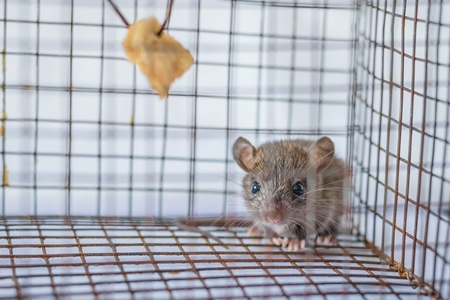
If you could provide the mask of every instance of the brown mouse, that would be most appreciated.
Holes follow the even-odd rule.
[[[296,251],[305,246],[305,239],[311,232],[316,234],[316,244],[336,244],[336,236],[341,228],[340,221],[344,207],[344,183],[350,174],[349,169],[344,161],[334,157],[334,144],[329,137],[322,137],[315,141],[301,140],[294,140],[278,141],[266,143],[256,148],[245,138],[239,137],[233,145],[233,156],[238,165],[247,173],[243,180],[243,195],[245,199],[245,204],[253,220],[253,225],[247,233],[251,236],[259,236],[264,235],[272,243],[286,247],[291,251]]]

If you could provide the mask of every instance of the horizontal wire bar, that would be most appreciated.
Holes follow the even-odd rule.
[[[205,280],[222,279],[226,279],[230,277],[187,277],[178,279],[176,278],[167,278],[166,281],[184,281]],[[55,286],[60,288],[67,287],[71,287],[84,286],[89,285],[89,283],[83,282],[66,283],[60,282],[62,283],[56,283]],[[160,279],[130,279],[129,282],[132,283],[147,283],[160,282]],[[95,284],[96,286],[112,284],[122,284],[124,281],[114,280],[108,281],[96,281]],[[380,283],[375,283],[372,281],[358,281],[356,285],[369,286],[373,286],[384,287],[384,285],[380,285]],[[411,285],[407,282],[389,282],[385,284],[387,285],[400,287],[407,287]],[[46,287],[49,285],[43,284],[23,284],[20,286],[24,289],[29,288],[33,288]],[[341,284],[348,285],[351,283],[344,283],[341,281],[329,281],[325,282],[317,283],[324,286],[331,285],[336,285]],[[308,285],[309,283],[302,282],[298,282],[294,283],[287,282],[283,283],[283,287]],[[226,288],[237,287],[237,283],[236,285],[209,285],[208,288]],[[262,285],[252,284],[246,284],[245,287],[259,287]],[[255,276],[252,278],[270,278],[269,276],[265,275],[266,276],[260,275],[262,276]],[[242,275],[244,276],[239,275],[239,278],[251,278],[253,277]],[[1,288],[9,288],[14,287],[13,285],[10,287],[5,285]],[[298,275],[294,277],[300,278],[305,276]],[[276,274],[277,277],[283,274]]]
[[[390,272],[395,273],[396,271],[388,268],[376,267],[367,267],[363,268],[354,266],[340,266],[314,265],[306,264],[304,265],[292,265],[288,266],[282,265],[247,266],[227,266],[229,265],[218,267],[196,267],[195,272],[230,270],[255,270],[278,269],[282,270],[285,269],[297,269],[300,267],[303,269],[332,269],[339,268],[339,270],[360,270],[374,272]],[[92,262],[92,264],[98,267],[104,266],[125,265],[152,265],[157,264],[160,262],[144,261],[141,260],[137,261],[109,262],[100,261]],[[173,260],[164,261],[165,264],[185,264],[187,268],[185,269],[173,269],[155,270],[153,271],[159,273],[174,272],[190,272],[194,271],[191,267],[188,262]],[[47,268],[47,264],[43,263],[31,263],[27,264],[23,263],[24,264],[16,264],[14,269]],[[84,263],[52,263],[51,266],[55,268],[66,267],[81,267],[85,266]],[[0,265],[0,269],[10,269],[11,265]],[[290,262],[287,260],[283,260],[283,262]],[[201,260],[197,263],[202,264]],[[184,247],[189,245],[183,244]],[[209,263],[215,260],[211,260]]]
[[[36,91],[61,92],[82,93],[91,93],[114,94],[118,95],[122,94],[131,95],[156,95],[156,93],[151,90],[107,88],[76,87],[64,86],[27,85],[7,84],[2,84],[1,87],[7,90]],[[197,93],[179,92],[175,91],[170,93],[170,97],[189,97],[208,98],[236,100],[261,100],[265,97],[260,97],[241,95],[231,95],[227,97],[226,95]],[[348,88],[346,84],[341,84],[330,86],[323,92],[345,92]],[[270,96],[273,98],[266,97],[267,101],[271,101],[278,102],[276,101],[284,102],[297,101],[286,97],[276,97]],[[313,85],[302,87],[305,91],[303,92],[312,93],[310,91],[318,88],[318,86]],[[331,104],[335,102],[324,100],[320,103],[327,103]],[[308,101],[307,101],[303,103],[313,103]],[[283,88],[287,91],[288,87]],[[346,102],[343,100],[339,100],[337,101]],[[300,90],[300,87],[296,88]]]
[[[256,65],[237,63],[230,64],[217,62],[198,61],[198,60],[193,63],[202,66],[230,66],[234,68],[253,69],[274,70],[300,72],[314,73],[314,72],[342,74],[351,74],[352,70],[348,69],[328,68],[322,68],[322,69],[302,67],[290,66],[262,65],[254,64]],[[127,61],[127,59],[123,57],[113,56],[105,56],[74,54],[71,55],[67,54],[48,54],[40,52],[33,53],[29,52],[5,51],[4,55],[21,56],[19,57],[27,56],[55,58],[63,58],[86,59],[102,60],[123,61]]]
[[[357,291],[347,291],[327,290],[326,294],[330,296],[337,295],[361,295],[361,293]],[[110,290],[100,291],[96,292],[100,295],[112,295],[110,294],[119,295],[122,293],[129,295],[128,289],[114,289],[114,291]],[[424,296],[428,295],[424,291],[418,290],[420,291],[405,291],[400,293],[400,295],[411,296],[409,297],[421,295]],[[151,292],[164,291],[168,291],[163,288],[150,289],[146,289],[134,289],[132,294],[141,293],[147,293]],[[391,295],[391,292],[385,291],[380,289],[376,291],[365,291],[364,294],[367,295]],[[58,295],[62,297],[67,296],[78,296],[93,295],[89,292],[78,292],[74,293],[59,293]],[[296,293],[290,293],[289,296],[294,297],[311,297],[311,291],[307,291],[303,293],[294,292]],[[200,290],[204,287],[189,287],[187,288],[174,288],[174,290],[187,291]],[[225,299],[223,300],[236,299],[242,299],[242,296],[227,296],[225,297],[217,297],[213,298],[218,300]],[[46,297],[54,295],[52,294],[45,293],[41,294],[33,294],[28,295],[33,297],[34,300],[37,297]],[[256,294],[251,295],[254,297],[267,297],[267,294]],[[203,300],[209,300],[210,298],[197,297],[194,299]],[[14,300],[17,298],[0,298],[1,299],[9,299]],[[27,296],[26,294],[23,296]]]
[[[383,274],[383,271],[379,274],[357,274],[358,278],[366,278],[385,279],[383,280],[389,279],[398,281],[399,280],[403,280],[396,275]],[[183,279],[188,280],[201,278],[206,280],[207,279],[213,280],[218,279],[228,279],[229,276],[210,275],[207,277],[191,277],[175,278],[173,277],[167,278],[167,281],[178,281]],[[54,274],[54,277],[68,278],[75,277],[85,276],[85,273],[75,272],[71,272],[69,273],[58,273]],[[110,276],[121,275],[121,272],[118,271],[114,272],[109,271],[107,272],[102,272],[92,271],[91,274],[93,276]],[[266,274],[253,275],[255,274],[241,274],[239,277],[243,279],[248,278],[270,278],[273,277]],[[15,276],[19,279],[47,277],[49,275],[44,273],[42,274],[35,274],[19,275]],[[127,271],[127,274],[132,275],[138,275],[153,274],[153,270],[136,270],[134,271]],[[334,273],[322,273],[314,273],[314,276],[321,277],[327,277],[331,278],[338,277],[342,277],[341,275]],[[300,273],[296,274],[277,274],[276,276],[281,278],[286,277],[297,277],[301,278],[307,276]],[[148,279],[149,282],[154,281],[160,281],[160,279]],[[2,279],[11,279],[10,275],[9,277],[0,277]]]
[[[235,36],[253,37],[262,38],[267,38],[284,40],[311,41],[320,41],[324,40],[326,42],[345,42],[356,43],[357,39],[345,38],[337,38],[329,37],[325,39],[320,37],[303,35],[296,35],[294,36],[286,34],[277,34],[257,33],[234,31],[233,32],[222,30],[212,30],[200,28],[190,28],[174,27],[170,26],[170,31],[177,32],[202,33],[223,35],[228,36],[231,34]],[[45,21],[36,21],[20,19],[10,19],[0,18],[0,22],[9,23],[18,23],[42,25],[68,26],[77,26],[100,27],[121,29],[126,30],[125,25],[92,23],[82,22],[73,22],[75,23],[67,22]]]

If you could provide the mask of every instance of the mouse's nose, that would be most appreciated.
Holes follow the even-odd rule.
[[[270,222],[274,224],[279,224],[282,220],[282,215],[278,212],[273,212],[275,213],[268,214],[267,219]]]

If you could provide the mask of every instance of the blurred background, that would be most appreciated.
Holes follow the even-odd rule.
[[[5,21],[0,24],[0,47],[3,51],[4,70],[1,74],[3,105],[7,117],[2,144],[2,164],[8,167],[9,186],[1,192],[0,211],[5,214],[56,214],[138,216],[198,216],[245,213],[242,204],[239,185],[243,174],[233,161],[230,150],[235,139],[242,135],[257,145],[268,140],[284,138],[313,138],[328,133],[336,144],[338,156],[346,157],[349,103],[351,92],[354,15],[353,1],[333,1],[331,9],[315,9],[313,1],[302,1],[303,9],[291,9],[292,1],[256,5],[257,1],[189,0],[175,1],[167,32],[190,50],[196,62],[172,87],[168,101],[162,101],[151,91],[144,75],[125,59],[122,43],[127,31],[107,1],[75,0],[0,1],[0,14]],[[166,10],[167,0],[126,1],[114,1],[129,22],[155,15],[162,24]]]
[[[268,1],[246,0],[176,0],[167,32],[191,52],[196,62],[171,88],[168,100],[162,102],[150,88],[144,75],[126,60],[122,44],[127,30],[106,0],[0,0],[1,108],[3,112],[0,167],[3,172],[0,194],[0,214],[4,216],[18,215],[149,216],[167,217],[245,215],[240,185],[243,174],[232,159],[231,148],[236,138],[242,135],[256,145],[277,139],[314,138],[327,134],[335,142],[337,155],[352,164],[354,177],[349,199],[354,212],[351,218],[363,241],[370,241],[393,260],[429,282],[445,295],[450,295],[449,281],[450,231],[448,211],[450,200],[449,146],[450,90],[450,1],[414,1],[288,0]],[[167,0],[114,0],[129,22],[154,16],[162,22],[166,12]]]

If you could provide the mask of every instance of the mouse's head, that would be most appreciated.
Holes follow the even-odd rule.
[[[239,137],[233,145],[233,156],[238,165],[247,173],[243,181],[244,196],[246,205],[255,222],[273,227],[281,227],[288,226],[303,219],[306,213],[306,201],[311,195],[311,191],[316,189],[311,179],[316,177],[321,171],[329,165],[334,156],[334,143],[327,137],[323,137],[314,142],[304,141],[282,141],[263,144],[257,149],[245,138]]]

